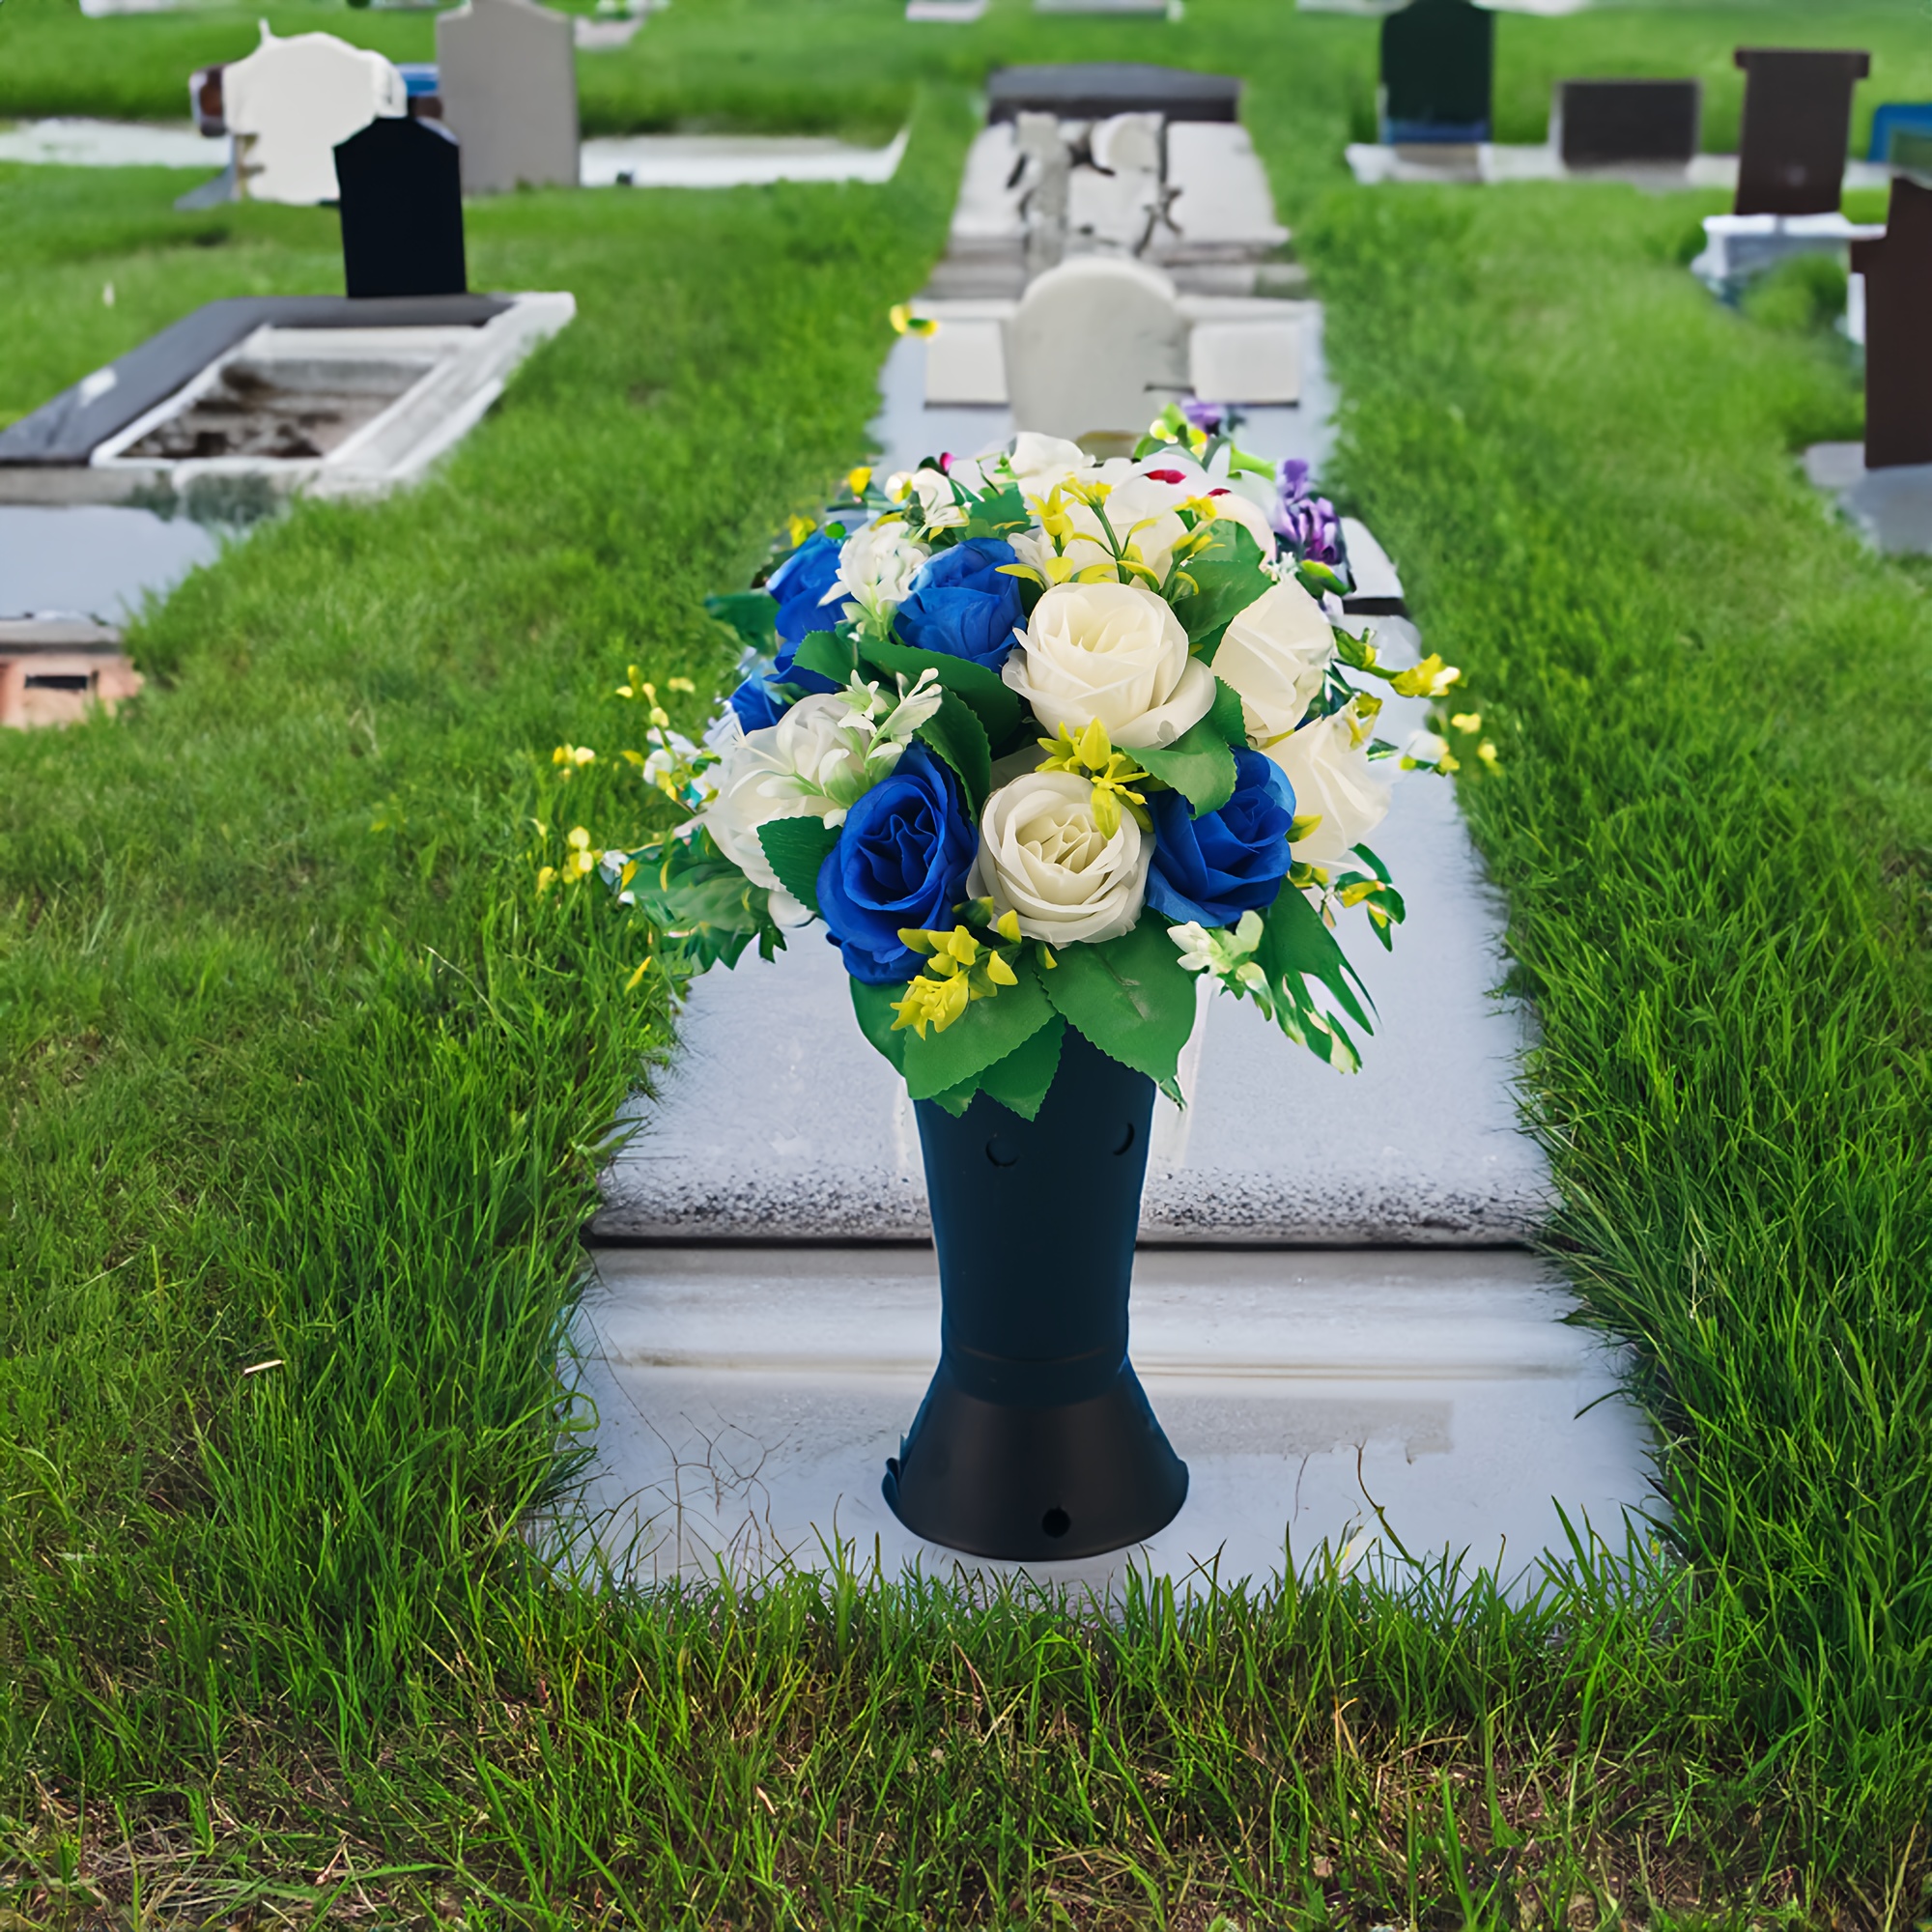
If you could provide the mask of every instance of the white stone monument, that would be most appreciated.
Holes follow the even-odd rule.
[[[332,148],[377,118],[407,113],[406,85],[398,69],[383,56],[320,32],[277,39],[264,21],[261,43],[251,55],[226,65],[222,75],[225,118],[235,144],[236,193],[239,199],[306,205],[335,201],[338,193]]]
[[[1144,264],[1120,258],[1081,255],[1035,279],[1006,327],[1005,362],[1016,428],[1064,437],[1136,435],[1188,385],[1188,328],[1169,276]]]
[[[520,185],[577,185],[579,181],[579,133],[574,46],[570,17],[526,0],[466,0],[464,5],[437,18],[439,82],[444,121],[461,142],[462,187],[467,194],[511,190]]]

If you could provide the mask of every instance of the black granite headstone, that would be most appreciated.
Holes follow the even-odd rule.
[[[440,122],[404,116],[377,118],[334,149],[340,202],[346,293],[353,298],[462,294],[467,288],[458,141]]]
[[[1380,34],[1382,138],[1388,143],[1486,142],[1491,139],[1494,16],[1463,0],[1411,0],[1411,4],[1382,20]]]
[[[989,124],[1013,119],[1022,111],[1051,113],[1066,120],[1099,119],[1127,112],[1156,112],[1174,121],[1236,122],[1238,118],[1242,83],[1236,77],[1128,62],[1010,67],[993,71],[987,83]]]
[[[1892,181],[1886,231],[1881,238],[1852,242],[1852,270],[1864,277],[1866,417],[1864,442],[1866,469],[1932,463],[1932,189],[1901,176]]]
[[[1870,56],[1866,51],[1740,47],[1734,60],[1747,75],[1735,213],[1787,214],[1836,213],[1841,204],[1843,172],[1848,151],[1853,89],[1870,71]]]
[[[1559,129],[1557,144],[1565,167],[1585,168],[1628,164],[1686,166],[1698,151],[1702,89],[1695,79],[1589,78],[1559,82],[1555,117]]]

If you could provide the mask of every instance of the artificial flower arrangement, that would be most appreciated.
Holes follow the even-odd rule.
[[[860,469],[819,526],[799,519],[761,587],[710,602],[746,640],[748,674],[699,748],[655,711],[647,775],[686,816],[646,849],[604,854],[605,871],[696,972],[757,945],[768,959],[789,930],[820,919],[844,958],[860,1028],[905,1078],[910,1094],[959,1115],[980,1092],[1032,1121],[1052,1083],[1067,1026],[1179,1101],[1176,1065],[1195,1022],[1197,975],[1257,1004],[1290,1037],[1344,1071],[1359,1065],[1350,1024],[1371,1030],[1365,993],[1333,935],[1339,911],[1358,906],[1385,947],[1404,901],[1366,840],[1389,807],[1383,763],[1454,769],[1443,739],[1422,732],[1401,748],[1378,738],[1375,679],[1406,696],[1442,696],[1458,674],[1435,657],[1396,671],[1340,623],[1346,566],[1332,506],[1307,494],[1305,465],[1266,465],[1241,453],[1212,412],[1169,410],[1129,458],[1096,461],[1076,444],[1029,433],[978,459],[939,458],[883,483]]]

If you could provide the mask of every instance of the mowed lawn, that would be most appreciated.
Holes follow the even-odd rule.
[[[1357,191],[1338,162],[1374,81],[1374,24],[1242,0],[1193,0],[1185,25],[1044,21],[1009,5],[961,34],[905,28],[887,0],[683,0],[583,82],[590,122],[887,128],[913,112],[915,143],[889,187],[515,195],[469,211],[475,285],[574,290],[581,313],[429,486],[374,507],[302,505],[194,578],[134,632],[150,692],[116,722],[0,741],[0,1914],[8,1925],[297,1918],[711,1926],[1373,1925],[1827,1922],[1905,1928],[1927,1915],[1932,1686],[1927,994],[1932,947],[1932,634],[1921,575],[1868,556],[1804,489],[1791,452],[1860,425],[1850,358],[1801,299],[1719,310],[1682,270],[1710,199],[1615,190]],[[674,1038],[675,988],[594,889],[534,891],[572,825],[624,843],[649,817],[626,766],[625,667],[697,684],[672,710],[688,730],[705,718],[734,655],[700,607],[863,450],[890,302],[917,290],[940,247],[973,113],[962,87],[995,58],[1116,56],[1233,69],[1321,295],[1347,400],[1338,487],[1395,551],[1431,644],[1463,666],[1503,764],[1463,796],[1511,911],[1512,980],[1541,1020],[1523,1098],[1563,1191],[1551,1247],[1593,1319],[1637,1342],[1636,1390],[1661,1422],[1671,1523],[1634,1579],[1579,1568],[1525,1607],[1326,1577],[1192,1605],[1136,1597],[1113,1619],[857,1577],[645,1599],[533,1567],[518,1523],[569,1481],[577,1423],[556,1374],[595,1162],[626,1088]],[[327,211],[173,212],[169,174],[0,169],[1,419],[215,294],[340,286]],[[170,113],[180,71],[251,24],[226,14],[99,22],[11,0],[0,20],[0,109]],[[1505,132],[1568,71],[1702,71],[1721,130],[1731,44],[1822,38],[1816,10],[1713,5],[1500,21]],[[1830,39],[1878,48],[1883,99],[1932,87],[1916,9],[1834,10]],[[273,14],[424,54],[428,18],[313,9]],[[565,741],[604,754],[566,782],[549,753]]]

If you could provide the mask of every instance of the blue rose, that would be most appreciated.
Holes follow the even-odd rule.
[[[898,939],[899,928],[951,928],[953,906],[965,897],[965,880],[979,841],[952,771],[917,742],[904,752],[894,770],[851,808],[837,844],[821,866],[816,888],[820,911],[852,977],[870,985],[903,982],[919,971],[923,959]]]
[[[1272,903],[1291,864],[1288,836],[1294,810],[1293,791],[1281,768],[1259,752],[1236,748],[1236,784],[1233,795],[1218,810],[1195,817],[1182,794],[1171,791],[1149,795],[1154,830],[1154,848],[1146,888],[1146,903],[1176,924],[1194,921],[1210,929],[1231,925],[1247,910],[1262,910]]]
[[[907,645],[998,668],[1015,643],[1015,627],[1024,627],[1025,613],[1017,580],[999,574],[1000,567],[1019,561],[1009,543],[997,539],[974,538],[937,552],[914,576],[908,595],[896,613],[897,636]]]
[[[797,647],[810,632],[833,630],[840,614],[838,604],[827,605],[822,601],[838,578],[840,546],[819,530],[790,554],[768,579],[765,588],[778,604],[774,630],[779,640],[775,678],[811,693],[834,693],[839,685],[824,675],[794,666]]]
[[[764,676],[753,676],[745,680],[732,694],[728,701],[745,731],[749,732],[775,724],[790,707],[791,699],[783,696],[775,688],[777,680]]]

